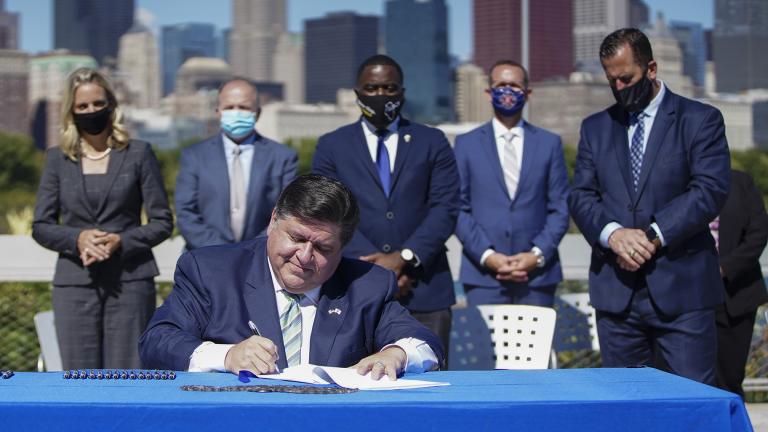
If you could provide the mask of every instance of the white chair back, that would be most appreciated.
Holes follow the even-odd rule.
[[[479,305],[477,307],[490,330],[496,369],[547,369],[549,364],[556,319],[556,313],[554,309],[536,306],[518,305]]]
[[[57,338],[55,328],[55,324],[53,311],[44,311],[37,313],[34,317],[34,322],[40,346],[42,362],[38,361],[38,371],[62,371],[62,362]]]

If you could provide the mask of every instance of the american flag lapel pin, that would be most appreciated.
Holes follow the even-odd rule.
[[[405,134],[404,137],[404,141],[407,143],[409,143],[411,139],[411,135],[409,134]]]
[[[328,314],[330,315],[334,314],[341,315],[341,310],[338,308],[328,309]]]

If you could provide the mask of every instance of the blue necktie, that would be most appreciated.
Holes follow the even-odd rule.
[[[636,125],[632,138],[630,149],[631,172],[634,191],[637,192],[642,163],[643,153],[644,129],[644,124],[643,117],[646,115],[642,112],[630,114],[630,125]]]
[[[385,138],[388,133],[388,130],[380,130],[376,132],[378,138],[376,162],[378,173],[385,195],[389,198],[390,191],[391,175],[389,154],[385,144]]]

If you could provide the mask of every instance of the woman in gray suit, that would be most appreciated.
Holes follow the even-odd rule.
[[[82,68],[70,74],[62,103],[61,145],[49,149],[37,196],[32,235],[39,244],[59,253],[53,283],[53,309],[64,368],[140,368],[137,342],[155,308],[155,288],[153,278],[159,273],[150,248],[169,238],[173,226],[172,217],[158,162],[148,143],[130,139],[122,123],[122,115],[110,83],[94,69]],[[148,222],[141,224],[142,205]]]

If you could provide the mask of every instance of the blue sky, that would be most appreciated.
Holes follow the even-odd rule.
[[[137,0],[137,6],[153,19],[154,26],[186,22],[209,22],[215,24],[219,29],[229,27],[231,11],[231,0]],[[21,49],[33,53],[52,49],[52,5],[54,0],[5,0],[7,10],[21,13]],[[331,11],[352,10],[367,14],[383,14],[385,0],[288,0],[289,29],[293,31],[302,31],[304,19],[322,16]],[[711,28],[713,24],[714,7],[713,0],[645,0],[651,8],[652,18],[660,9],[668,20],[678,20],[702,23],[705,28]],[[468,59],[471,53],[472,41],[471,0],[446,0],[449,7],[450,51],[462,59]]]

